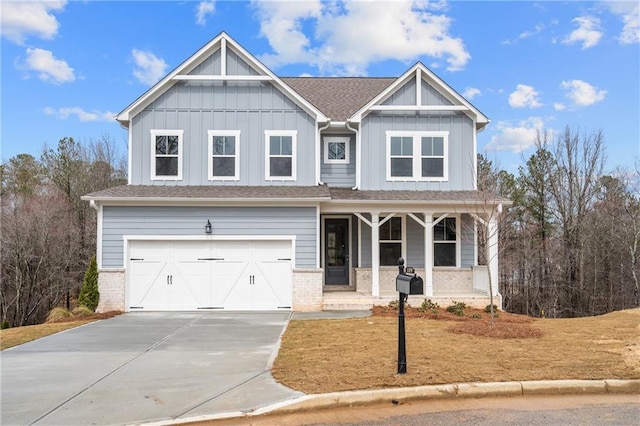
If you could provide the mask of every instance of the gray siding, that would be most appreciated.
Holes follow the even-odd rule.
[[[464,114],[433,116],[435,115],[383,114],[371,114],[363,119],[361,136],[362,140],[362,176],[361,189],[366,190],[470,190],[474,189],[473,165],[475,161],[474,143],[474,128],[473,121]],[[385,132],[390,130],[403,131],[449,131],[448,156],[449,172],[448,181],[439,182],[435,181],[386,181],[386,145]]]
[[[388,99],[383,102],[383,105],[416,105],[416,81],[414,77],[401,87],[396,90]]]
[[[321,154],[320,158],[321,164],[321,181],[329,186],[340,187],[348,187],[350,188],[355,186],[355,171],[356,149],[355,137],[351,134],[341,135],[330,134],[325,136],[342,136],[350,138],[349,145],[349,156],[350,160],[348,164],[325,164],[324,160],[325,156],[325,148],[324,139],[321,139]]]
[[[213,226],[213,235],[296,235],[296,268],[316,268],[316,207],[261,207],[251,208],[229,207],[126,207],[104,206],[103,215],[102,268],[123,268],[124,235],[178,235],[183,236],[204,235],[204,226],[209,219]]]
[[[423,80],[421,84],[421,105],[452,105],[452,102],[451,102],[432,86]]]
[[[220,50],[218,50],[204,60],[188,74],[195,75],[221,75],[221,54]]]
[[[407,215],[406,221],[407,227],[407,253],[406,266],[424,268],[424,258],[425,254],[424,249],[424,227]],[[416,214],[417,218],[424,219],[424,215]]]
[[[131,129],[133,142],[131,184],[210,185],[315,185],[315,120],[269,83],[259,82],[179,82],[162,95],[146,109],[132,119]],[[151,129],[178,129],[184,131],[183,148],[183,177],[181,181],[151,181],[151,140],[150,133]],[[207,130],[240,130],[240,181],[209,181],[207,174],[208,151],[207,146]],[[265,181],[265,130],[297,130],[297,181]]]

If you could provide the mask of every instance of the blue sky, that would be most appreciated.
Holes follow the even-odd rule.
[[[22,152],[39,156],[45,143],[52,147],[66,135],[82,141],[109,135],[124,152],[127,134],[112,118],[151,86],[223,30],[280,76],[398,76],[420,60],[493,120],[479,136],[479,149],[502,168],[514,172],[532,152],[532,144],[537,128],[560,132],[567,124],[587,132],[602,129],[605,135],[609,170],[619,165],[631,169],[640,156],[640,5],[639,1],[605,2],[553,1],[473,2],[451,1],[297,1],[159,1],[0,1],[1,55],[1,156],[4,161]]]

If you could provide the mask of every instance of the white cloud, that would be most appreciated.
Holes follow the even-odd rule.
[[[51,107],[47,107],[43,109],[45,114],[55,116],[60,119],[67,119],[72,116],[76,116],[77,119],[82,122],[105,121],[115,121],[115,113],[109,111],[105,112],[95,111],[86,111],[78,107],[65,107],[57,109]]]
[[[465,88],[465,89],[462,94],[466,99],[470,100],[474,98],[476,96],[478,96],[482,94],[480,90],[476,88],[470,87]]]
[[[501,44],[507,44],[505,45],[516,44],[520,40],[526,39],[532,37],[541,33],[545,29],[545,25],[541,23],[536,24],[533,30],[524,31],[518,35],[518,37],[512,40],[507,39],[501,42]]]
[[[28,35],[33,35],[45,39],[52,39],[57,33],[59,24],[56,18],[51,12],[58,12],[63,10],[67,1],[52,1],[2,1],[0,17],[0,31],[3,36],[16,43],[22,44]]]
[[[159,81],[166,73],[168,65],[163,59],[157,57],[151,52],[133,49],[132,54],[136,67],[133,72],[134,75],[141,83],[151,85]]]
[[[553,106],[556,111],[562,111],[566,109],[566,107],[563,103],[557,102],[558,103],[554,103]]]
[[[215,1],[210,0],[206,1],[202,1],[198,4],[196,14],[196,23],[202,26],[206,25],[206,21],[207,15],[212,15],[215,11]]]
[[[579,26],[575,30],[562,41],[566,44],[582,43],[582,49],[586,49],[597,45],[602,37],[603,33],[601,30],[600,20],[598,18],[590,16],[576,17],[572,21]]]
[[[498,134],[493,136],[486,147],[486,151],[508,151],[516,153],[522,152],[535,144],[537,133],[544,131],[544,123],[542,119],[538,117],[531,117],[526,120],[520,122],[514,125],[507,121],[501,121],[497,123]]]
[[[623,44],[627,44],[640,43],[640,4],[635,1],[608,1],[602,3],[613,13],[617,15],[622,19],[623,27],[618,39]]]
[[[572,100],[576,106],[588,106],[601,101],[605,98],[607,91],[605,90],[600,90],[588,83],[581,80],[572,80],[570,81],[563,81],[561,85],[566,91],[566,96]]]
[[[447,6],[446,2],[429,2],[422,0],[405,0],[389,2],[373,1],[333,2],[323,3],[318,0],[300,2],[254,2],[261,22],[261,32],[268,40],[274,52],[261,58],[268,66],[273,67],[289,63],[306,63],[316,66],[324,73],[339,75],[364,75],[370,62],[393,59],[408,62],[416,60],[420,56],[428,56],[446,64],[448,70],[453,71],[463,69],[470,58],[462,40],[450,34],[451,19],[443,13]],[[312,38],[308,38],[302,31],[303,26],[315,25]]]
[[[509,105],[515,108],[525,108],[523,107],[536,108],[542,106],[538,98],[540,94],[531,86],[520,84],[518,84],[515,91],[510,94],[508,99]]]
[[[25,62],[21,66],[28,70],[37,72],[40,79],[44,81],[56,84],[71,82],[75,80],[74,70],[63,60],[55,58],[51,51],[38,48],[27,48]]]

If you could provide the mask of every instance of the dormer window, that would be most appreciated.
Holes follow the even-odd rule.
[[[183,130],[151,130],[151,180],[182,180],[182,175]]]
[[[388,131],[386,135],[387,167],[386,177],[388,181],[448,181],[448,132],[438,131],[430,132]]]

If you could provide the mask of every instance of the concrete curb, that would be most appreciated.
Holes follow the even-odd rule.
[[[232,412],[150,423],[146,423],[147,426],[163,426],[195,422],[236,418],[248,418],[268,414],[283,414],[302,411],[355,406],[396,401],[453,399],[461,398],[506,397],[544,395],[606,394],[640,394],[640,379],[624,380],[613,380],[568,380],[478,383],[448,384],[400,388],[392,388],[373,390],[364,390],[308,395],[270,405],[248,412]]]

